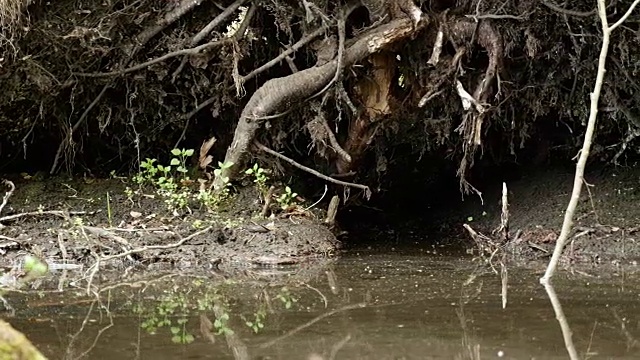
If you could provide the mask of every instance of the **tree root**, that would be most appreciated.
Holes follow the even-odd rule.
[[[365,185],[347,182],[335,179],[325,175],[317,171],[300,164],[293,160],[263,145],[256,141],[254,141],[254,145],[259,149],[263,151],[279,158],[302,170],[303,170],[320,178],[329,182],[344,186],[358,188],[364,191],[366,199],[369,199],[371,195],[371,191],[369,187]]]
[[[224,162],[234,164],[222,170],[214,180],[213,185],[215,189],[222,189],[225,178],[235,179],[252,144],[257,130],[262,126],[263,118],[295,103],[306,99],[321,90],[335,75],[339,61],[335,59],[324,65],[303,70],[285,77],[268,80],[253,94],[243,110],[236,128],[233,142],[227,151]],[[347,43],[344,56],[344,66],[350,66],[370,55],[379,51],[396,42],[406,38],[426,25],[427,21],[421,22],[419,27],[415,29],[411,20],[405,18],[392,21],[362,34],[357,38]],[[285,58],[288,52],[283,52],[279,57]]]

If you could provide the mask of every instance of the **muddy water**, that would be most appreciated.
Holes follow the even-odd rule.
[[[507,307],[502,309],[500,277],[466,257],[445,255],[414,249],[381,253],[370,251],[352,251],[336,262],[314,271],[303,281],[292,274],[282,276],[274,269],[252,271],[240,282],[210,274],[172,275],[102,290],[100,302],[83,294],[82,289],[61,294],[42,291],[30,295],[14,294],[4,296],[15,309],[15,315],[4,312],[3,317],[23,332],[51,359],[84,357],[90,359],[438,359],[569,359],[559,323],[547,293],[537,282],[542,269],[510,267],[508,274]],[[555,289],[572,335],[573,345],[580,358],[616,359],[640,359],[640,270],[632,266],[625,269],[583,269],[575,273],[564,272],[554,281]],[[279,269],[283,274],[291,269]]]

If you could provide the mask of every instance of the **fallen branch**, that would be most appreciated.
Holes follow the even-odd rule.
[[[315,170],[305,166],[298,163],[294,160],[287,157],[265,146],[254,140],[254,145],[259,149],[263,151],[279,158],[304,171],[305,171],[322,179],[336,184],[345,186],[350,187],[359,188],[365,192],[365,196],[368,200],[371,195],[371,191],[369,187],[365,185],[347,182],[335,179],[325,175]]]
[[[565,246],[567,242],[573,226],[573,218],[580,198],[586,164],[588,159],[596,124],[598,108],[598,103],[606,71],[606,62],[609,46],[611,32],[624,22],[640,2],[640,0],[635,0],[624,15],[615,23],[609,27],[607,17],[605,0],[597,0],[598,7],[597,8],[602,27],[602,44],[599,57],[597,75],[593,91],[590,95],[590,113],[579,159],[576,166],[572,195],[565,214],[561,232],[556,242],[556,245],[551,259],[544,275],[540,280],[540,284],[547,285],[551,283],[551,279],[554,274]]]
[[[68,219],[70,215],[91,215],[96,212],[74,211],[70,212],[57,210],[52,210],[50,211],[38,211],[28,212],[16,214],[5,216],[0,218],[0,222],[18,219],[19,218],[28,216],[51,215],[57,216],[66,219]]]
[[[100,257],[96,256],[96,261],[87,271],[91,273],[88,278],[87,293],[89,293],[94,276],[98,272],[101,262],[105,262],[107,261],[125,257],[151,250],[159,250],[175,248],[180,246],[186,242],[202,234],[210,231],[214,227],[210,226],[190,235],[174,243],[163,245],[150,245],[121,252],[117,254],[104,256]]]

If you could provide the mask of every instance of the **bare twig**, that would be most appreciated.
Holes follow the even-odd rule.
[[[185,55],[197,54],[202,51],[229,43],[232,41],[229,37],[224,39],[212,41],[196,47],[187,49],[183,49],[171,52],[159,57],[134,66],[124,69],[110,72],[94,73],[74,73],[74,75],[82,77],[98,78],[102,77],[119,76],[144,69],[150,66],[178,56]]]
[[[284,51],[278,56],[265,64],[256,69],[255,69],[248,74],[242,77],[242,84],[270,68],[286,58],[289,55],[297,51],[304,46],[313,40],[317,37],[324,33],[325,29],[324,27],[320,27],[303,38],[297,42],[288,49]]]
[[[565,214],[561,233],[557,239],[555,248],[551,259],[544,275],[540,280],[541,284],[546,285],[550,283],[572,229],[574,216],[580,197],[586,164],[588,159],[596,124],[598,108],[598,103],[606,70],[606,60],[609,48],[611,32],[624,21],[638,4],[640,0],[635,0],[624,15],[613,25],[609,27],[607,17],[605,0],[598,0],[598,13],[602,27],[602,44],[599,57],[597,75],[593,91],[590,96],[591,100],[590,107],[590,112],[581,152],[576,167],[572,195]]]
[[[219,25],[238,9],[246,0],[237,0],[232,4],[227,7],[224,11],[217,16],[210,22],[197,34],[192,38],[190,45],[192,47],[196,45],[202,41],[207,36]]]
[[[287,157],[267,147],[256,141],[254,141],[255,146],[259,149],[283,160],[298,168],[314,175],[322,179],[336,184],[345,186],[350,187],[358,188],[364,191],[367,199],[371,197],[371,191],[369,187],[365,185],[347,182],[335,179],[325,175],[315,170],[300,164],[294,160]]]
[[[547,293],[555,313],[557,319],[560,325],[564,340],[567,351],[571,360],[576,360],[580,359],[574,345],[572,338],[572,332],[569,325],[564,313],[560,302],[551,283],[545,284],[545,289]],[[599,3],[604,0],[598,0]]]
[[[0,205],[0,214],[8,202],[9,198],[11,197],[15,190],[15,186],[14,183],[9,180],[3,179],[1,183],[8,187],[9,187],[9,191],[7,191],[3,197],[2,203]],[[3,220],[1,219],[0,219],[1,222]]]
[[[327,133],[328,138],[329,142],[336,153],[342,157],[345,161],[349,162],[353,161],[350,155],[339,143],[335,135],[329,125],[325,117],[320,114],[320,120]]]
[[[193,47],[202,41],[205,37],[211,33],[211,31],[240,7],[246,0],[239,0],[234,3],[225,9],[222,13],[217,16],[198,33],[192,39],[189,46]],[[173,72],[172,77],[172,83],[178,75],[182,71],[188,60],[188,56],[185,56],[180,64],[177,69]]]
[[[60,217],[67,219],[71,215],[82,215],[93,214],[94,212],[89,213],[82,211],[76,211],[70,212],[55,210],[49,211],[38,211],[28,212],[16,214],[5,216],[0,218],[0,222],[8,221],[9,220],[14,220],[23,217],[31,216],[48,215],[52,215]]]
[[[552,10],[566,15],[578,17],[587,17],[596,14],[596,10],[595,9],[587,12],[583,12],[565,9],[561,7],[546,0],[541,0],[540,3]]]
[[[90,273],[88,277],[87,293],[89,293],[94,276],[98,272],[101,262],[112,260],[151,250],[158,250],[175,248],[180,246],[186,242],[202,234],[210,231],[214,227],[210,226],[208,227],[193,233],[188,236],[183,238],[177,242],[164,245],[150,245],[121,252],[117,254],[100,257],[95,254],[96,261],[87,271]]]

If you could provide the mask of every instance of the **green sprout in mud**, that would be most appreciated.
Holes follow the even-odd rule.
[[[28,276],[29,277],[37,277],[45,275],[48,271],[48,266],[37,258],[28,254],[24,259],[24,269]]]
[[[157,305],[153,314],[148,318],[142,322],[141,327],[151,334],[155,334],[159,328],[166,327],[170,327],[172,323],[171,319],[175,314],[177,310],[185,311],[187,306],[184,296],[176,295],[165,297],[158,305]]]
[[[295,303],[299,300],[292,295],[287,287],[283,287],[280,292],[276,297],[278,299],[284,304],[285,308],[286,309],[290,309],[294,303]]]
[[[193,335],[187,332],[186,327],[186,323],[189,321],[185,318],[181,318],[176,321],[177,326],[169,327],[172,335],[171,341],[175,343],[182,344],[188,344],[192,343],[195,339]]]
[[[256,334],[264,328],[264,325],[267,313],[264,309],[261,309],[254,313],[254,318],[253,320],[249,320],[245,319],[245,325],[252,329]]]
[[[288,209],[290,206],[295,204],[295,198],[296,198],[298,194],[292,191],[290,187],[286,185],[285,190],[285,192],[277,198],[277,202],[281,207],[284,210]]]
[[[186,162],[189,157],[193,156],[195,150],[191,149],[174,149],[170,151],[174,157],[171,160],[170,165],[175,166],[177,171],[185,175],[188,171],[186,167]]]
[[[223,162],[218,162],[218,166],[219,167],[214,170],[214,174],[216,177],[220,177],[225,186],[225,187],[228,185],[230,180],[229,177],[221,177],[223,171],[231,167],[235,163],[228,161],[230,162],[221,163]]]
[[[229,315],[226,311],[216,318],[213,324],[213,325],[216,330],[216,335],[231,335],[234,333],[232,329],[228,326],[229,316]]]
[[[249,175],[253,175],[254,179],[253,181],[258,187],[260,191],[264,193],[266,190],[266,184],[269,179],[266,173],[265,169],[261,168],[256,162],[253,167],[246,170],[245,174]]]

